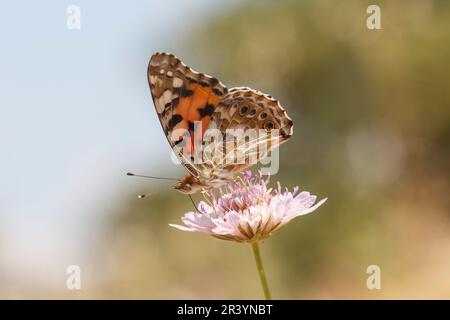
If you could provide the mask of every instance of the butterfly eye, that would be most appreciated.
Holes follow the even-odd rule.
[[[247,105],[243,105],[240,109],[239,112],[241,116],[245,115],[248,111],[249,109]]]
[[[268,131],[273,129],[274,127],[274,126],[273,122],[269,121],[267,122],[263,125],[264,129]]]

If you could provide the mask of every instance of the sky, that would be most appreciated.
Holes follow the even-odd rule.
[[[38,274],[45,276],[83,254],[83,243],[94,238],[101,228],[99,220],[120,201],[118,195],[147,183],[125,176],[127,171],[151,174],[164,168],[174,170],[173,166],[167,165],[170,150],[153,109],[146,76],[148,60],[154,51],[168,51],[176,53],[183,47],[183,38],[190,29],[205,18],[237,2],[233,1],[211,7],[211,1],[204,0],[188,1],[55,1],[13,1],[3,4],[0,13],[0,39],[1,45],[0,74],[0,137],[2,177],[0,181],[0,270],[5,278],[21,278]],[[66,25],[68,15],[66,11],[69,5],[78,5],[81,11],[81,30],[69,30]],[[175,168],[179,176],[183,169]]]

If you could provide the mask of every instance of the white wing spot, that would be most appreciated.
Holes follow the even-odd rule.
[[[180,78],[174,78],[173,83],[173,87],[176,87],[177,88],[182,86],[183,82]]]
[[[159,97],[161,98],[156,99],[155,103],[155,107],[157,111],[157,113],[161,114],[164,110],[165,104],[164,100],[164,96]]]
[[[167,91],[164,91],[162,98],[163,98],[164,104],[171,102],[172,98],[172,92],[169,90],[165,90]]]

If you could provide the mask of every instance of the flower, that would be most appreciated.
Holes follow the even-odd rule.
[[[261,172],[254,176],[250,171],[246,171],[233,182],[227,184],[219,190],[221,195],[217,195],[211,190],[204,194],[206,201],[201,201],[198,206],[198,212],[188,212],[182,218],[183,225],[169,224],[171,226],[183,231],[202,232],[224,240],[233,240],[239,242],[256,242],[266,238],[296,217],[313,212],[328,199],[323,199],[315,204],[317,197],[306,191],[299,192],[299,188],[295,187],[291,193],[286,187],[284,193],[278,181],[276,189],[268,188],[269,178],[263,179]]]

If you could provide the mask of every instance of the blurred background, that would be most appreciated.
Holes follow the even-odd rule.
[[[450,1],[427,0],[405,1],[206,1],[149,1],[113,2],[104,0],[50,1],[15,1],[3,5],[0,14],[1,57],[0,62],[0,170],[0,298],[198,299],[262,299],[262,294],[250,247],[169,228],[193,207],[188,198],[172,190],[170,183],[126,177],[126,171],[180,178],[185,170],[170,163],[170,150],[155,113],[146,78],[147,63],[153,51],[173,52],[195,70],[216,76],[229,87],[246,85],[278,97],[296,124],[293,138],[280,148],[281,162],[279,174],[273,178],[288,186],[297,186],[330,200],[313,214],[299,218],[261,245],[273,297],[284,299],[337,299],[450,298],[449,116],[450,112]],[[367,5],[380,5],[382,30],[367,30]],[[370,264],[381,267],[381,290],[368,290],[366,269]],[[68,30],[66,8],[75,3],[81,10],[81,30]],[[67,266],[78,265],[81,269],[81,290],[67,290]],[[136,194],[150,192],[151,196],[140,201]]]

